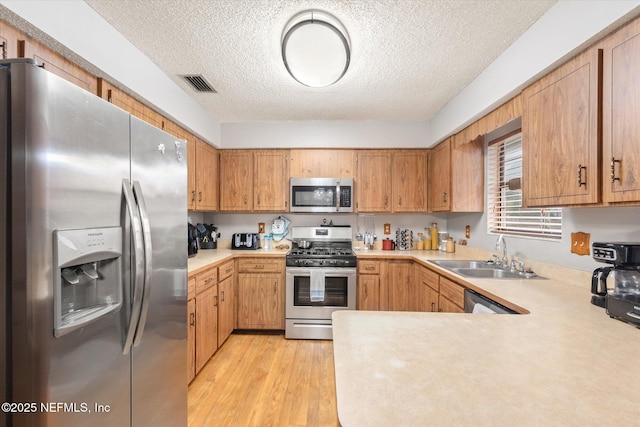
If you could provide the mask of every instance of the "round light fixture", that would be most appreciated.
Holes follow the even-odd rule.
[[[282,39],[282,55],[285,66],[292,77],[297,81],[304,85],[317,88],[329,86],[341,79],[348,69],[350,61],[350,42],[346,30],[336,18],[326,12],[314,10],[308,10],[295,15],[287,24],[284,29]]]

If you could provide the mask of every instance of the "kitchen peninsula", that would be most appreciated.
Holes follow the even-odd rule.
[[[342,426],[437,425],[510,425],[529,426],[552,425],[602,425],[633,426],[640,420],[640,365],[632,363],[640,352],[640,331],[632,326],[607,317],[604,310],[588,303],[590,296],[588,287],[559,280],[524,280],[460,279],[484,291],[528,310],[530,314],[514,315],[484,315],[441,313],[346,311],[333,313],[333,328],[338,415]]]

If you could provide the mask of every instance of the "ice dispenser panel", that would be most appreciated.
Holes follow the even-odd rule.
[[[55,230],[53,236],[54,254],[54,336],[59,337],[119,309],[122,305],[122,227],[106,227],[101,228],[66,230]]]

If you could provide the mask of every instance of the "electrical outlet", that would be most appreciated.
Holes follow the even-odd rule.
[[[574,253],[578,255],[590,255],[590,233],[577,232],[575,233],[571,233],[571,253]]]
[[[265,223],[261,222],[259,223],[258,224],[258,233],[262,234],[265,233]]]

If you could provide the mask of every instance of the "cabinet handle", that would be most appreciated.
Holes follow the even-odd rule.
[[[190,313],[190,326],[195,326],[195,313]]]
[[[274,294],[277,294],[277,281],[274,281]]]
[[[435,309],[435,302],[432,302],[431,305],[431,311],[433,312],[437,311]]]
[[[260,196],[258,193],[257,198],[257,203],[259,206],[260,202]]]
[[[388,196],[385,195],[384,198],[384,205],[387,206],[388,204]]]
[[[225,273],[229,273],[232,269],[231,266],[229,269],[228,267],[225,271]]]
[[[219,296],[215,295],[214,300],[215,300],[214,307],[218,307],[218,297]]]
[[[585,179],[585,181],[583,181],[583,169],[585,173],[586,176],[586,166],[582,166],[580,163],[578,166],[578,183],[579,187],[583,186],[583,184],[586,188],[587,184]]]
[[[613,183],[616,181],[620,181],[620,177],[616,177],[615,174],[615,165],[616,163],[620,164],[621,162],[621,160],[616,160],[615,157],[613,157],[611,158],[610,169],[610,173],[611,183]]]
[[[398,205],[400,206],[402,205],[402,201],[401,196],[398,196]]]
[[[447,193],[445,192],[443,192],[443,203],[447,203]]]
[[[194,189],[192,192],[192,197],[191,201],[194,202],[196,201],[196,192]]]
[[[243,198],[245,206],[248,202],[248,196],[246,195],[244,195],[244,198]]]
[[[207,284],[209,283],[214,279],[210,277],[210,278],[205,279],[204,283]]]
[[[262,264],[256,264],[254,268],[257,269],[264,269],[264,265]]]
[[[202,192],[200,192],[202,191],[198,192],[199,196],[199,200],[201,203],[202,199]]]
[[[364,299],[367,299],[367,295],[368,293],[367,289],[367,285],[365,282],[364,287]]]
[[[221,293],[221,301],[223,302],[225,301],[224,292],[223,290]]]
[[[376,267],[372,265],[369,265],[365,266],[365,269],[368,270],[374,270],[375,268]]]

